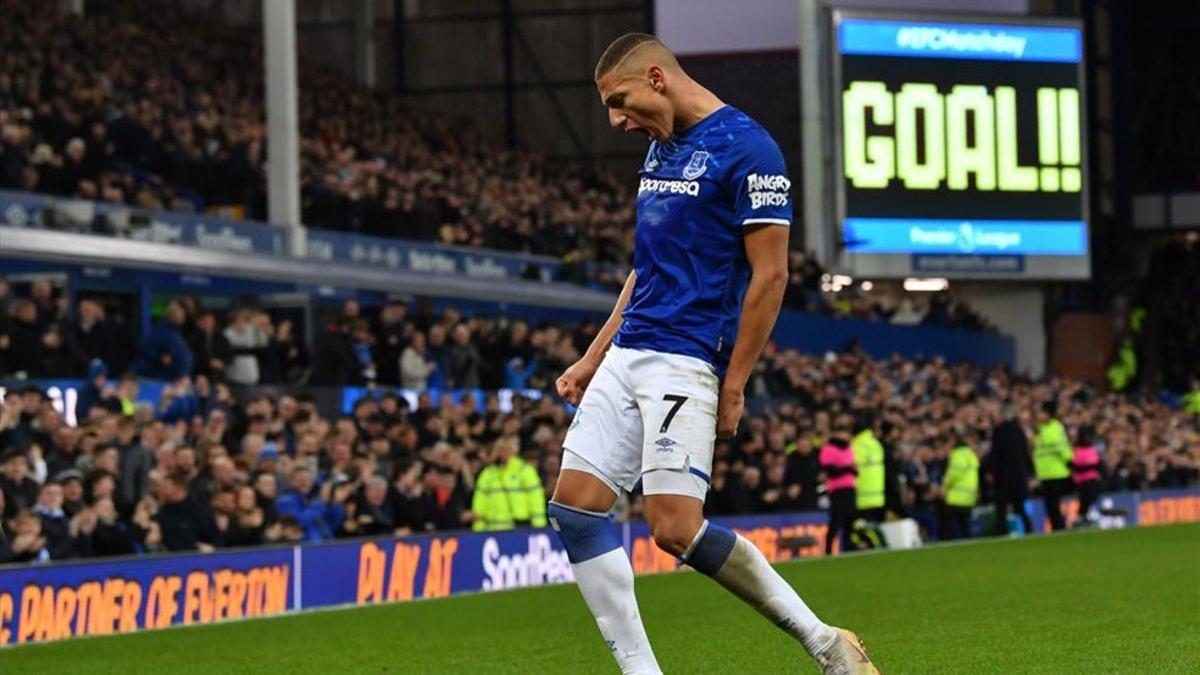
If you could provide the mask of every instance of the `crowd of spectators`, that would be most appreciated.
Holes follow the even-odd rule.
[[[0,489],[3,509],[0,558],[12,562],[185,550],[469,528],[473,481],[504,447],[517,447],[523,459],[538,469],[547,494],[553,493],[570,413],[557,397],[514,397],[511,411],[503,412],[497,394],[435,399],[423,393],[413,408],[392,393],[362,398],[349,414],[320,409],[311,393],[300,387],[271,397],[203,374],[175,379],[156,404],[138,404],[138,380],[127,376],[113,383],[98,369],[76,409],[78,426],[69,426],[47,395],[33,385],[7,391],[0,416]],[[1021,427],[1032,434],[1035,410],[1052,400],[1072,436],[1088,426],[1102,457],[1104,486],[1111,490],[1196,485],[1200,480],[1200,418],[1145,397],[1102,393],[1076,380],[1028,380],[1001,368],[950,365],[938,360],[872,359],[853,346],[838,354],[807,355],[769,345],[748,385],[748,415],[735,439],[717,442],[707,510],[713,514],[754,513],[823,507],[817,451],[840,420],[870,418],[887,450],[888,509],[920,521],[935,539],[947,455],[955,443],[967,442],[989,460],[991,431],[1011,406]],[[555,330],[559,344],[556,360],[531,369],[544,377],[525,384],[548,389],[559,369],[577,356],[574,347],[587,333]],[[447,378],[459,377],[485,362],[467,348],[443,361]],[[509,346],[534,342],[516,323],[498,332]],[[439,332],[457,316],[448,311],[419,334]],[[461,337],[470,319],[450,326],[452,345],[470,345]],[[622,508],[630,517],[640,515],[641,501],[636,494]],[[984,501],[995,497],[985,475]]]
[[[950,291],[932,293],[911,293],[903,291],[900,286],[868,281],[856,283],[847,277],[844,284],[837,276],[826,271],[811,252],[793,250],[789,255],[789,278],[784,300],[784,307],[809,313],[902,325],[922,325],[978,331],[992,331],[996,329],[990,321]]]
[[[0,72],[0,187],[179,211],[205,206],[229,206],[253,218],[265,218],[264,118],[258,32],[218,24],[157,2],[149,12],[138,2],[98,10],[84,17],[58,12],[54,4],[17,0],[8,4],[0,35],[5,45]],[[464,121],[410,109],[395,98],[361,88],[334,68],[301,59],[300,99],[303,219],[310,226],[470,246],[523,251],[560,257],[562,280],[618,289],[633,247],[634,198],[627,185],[580,162],[554,161],[534,153],[506,150],[486,141]],[[961,303],[921,303],[914,296],[895,303],[851,289],[831,293],[821,288],[822,271],[812,256],[796,252],[790,306],[831,314],[982,329],[988,325]]]
[[[1167,388],[1182,391],[1194,382],[1200,382],[1200,237],[1194,233],[1190,236],[1179,237],[1168,242],[1152,254],[1146,277],[1141,281],[1136,304],[1149,310],[1147,322],[1153,324],[1153,329],[1147,328],[1141,338],[1140,350],[1144,352],[1152,351],[1160,356],[1163,383]]]
[[[0,36],[6,48],[0,59],[0,187],[176,210],[235,205],[252,218],[265,219],[263,75],[259,33],[183,12],[172,4],[137,2],[114,3],[81,17],[57,11],[55,3],[15,0],[7,3]],[[486,140],[464,120],[416,111],[393,96],[364,89],[334,68],[300,57],[301,180],[304,223],[310,226],[553,255],[572,261],[625,262],[632,247],[633,198],[629,187],[578,162],[557,161],[534,153],[505,150]]]
[[[598,329],[591,321],[572,326],[536,325],[522,319],[469,317],[453,307],[437,310],[424,303],[413,306],[401,300],[388,301],[371,317],[353,300],[344,301],[338,310],[324,313],[324,323],[314,328],[313,357],[291,318],[273,316],[267,311],[251,304],[228,311],[206,310],[194,296],[171,299],[144,339],[118,313],[110,317],[103,298],[81,297],[74,312],[47,279],[31,282],[27,296],[15,297],[5,279],[0,278],[0,379],[109,378],[117,382],[123,375],[167,382],[205,382],[223,386],[306,384],[322,386],[375,385],[421,391],[428,389],[547,389],[566,366],[575,361]]]
[[[311,352],[293,319],[275,315],[252,304],[229,310],[206,309],[195,296],[170,300],[146,337],[102,297],[81,295],[73,307],[48,279],[33,280],[17,292],[0,276],[0,378],[81,378],[99,368],[114,378],[127,374],[162,381],[203,375],[210,381],[250,386],[287,384],[400,386],[412,390],[455,388],[511,389],[544,388],[589,345],[598,327],[589,321],[567,329],[557,325],[534,325],[526,320],[466,315],[452,307],[435,312],[429,305],[392,300],[369,314],[354,300],[346,300],[337,311],[323,313],[322,325],[315,327]],[[955,326],[950,316],[974,316],[950,299],[935,294],[923,303],[904,297],[865,293],[857,288],[843,289],[833,296],[833,307],[815,308],[822,292],[810,290],[802,274],[795,278],[784,302],[788,307],[868,320]]]

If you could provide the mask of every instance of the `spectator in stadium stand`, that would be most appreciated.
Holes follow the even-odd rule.
[[[182,551],[197,550],[210,553],[220,541],[220,535],[212,514],[207,506],[197,501],[188,491],[189,474],[178,468],[157,480],[156,486],[159,505],[154,518],[161,530],[162,544],[167,551]]]
[[[63,314],[55,297],[53,285],[47,279],[35,279],[30,286],[30,296],[35,305],[37,312],[37,321],[41,326],[46,326],[59,320]]]
[[[239,545],[250,546],[263,544],[268,523],[267,515],[259,505],[255,488],[250,485],[243,484],[237,487],[235,505],[233,516],[236,520],[240,532]]]
[[[70,325],[66,336],[75,353],[74,360],[79,363],[88,364],[94,363],[97,359],[106,364],[118,364],[122,373],[129,360],[124,354],[128,351],[127,337],[122,335],[118,326],[106,318],[102,304],[96,300],[84,298],[78,302],[77,317]]]
[[[283,346],[276,336],[276,330],[272,323],[270,315],[263,311],[254,311],[252,315],[252,321],[263,337],[263,345],[256,353],[259,369],[259,384],[277,385],[284,383]]]
[[[24,452],[14,447],[7,447],[0,457],[0,491],[5,492],[5,510],[3,514],[4,519],[12,518],[19,512],[33,507],[38,498],[39,484],[29,476],[29,464]]]
[[[1070,466],[1072,477],[1079,499],[1078,518],[1076,523],[1085,523],[1089,521],[1089,511],[1100,495],[1101,489],[1101,462],[1100,455],[1095,446],[1095,433],[1092,426],[1086,424],[1080,426],[1076,434],[1076,441]]]
[[[405,333],[406,323],[407,305],[399,301],[389,301],[382,307],[374,333],[378,382],[383,385],[396,386],[400,384],[400,360],[408,339]]]
[[[97,522],[91,536],[92,546],[92,555],[99,557],[131,555],[138,552],[147,533],[142,531],[134,525],[121,520],[112,499],[106,497],[96,499],[92,507],[96,514]]]
[[[97,358],[90,361],[85,382],[81,387],[76,400],[75,411],[76,419],[80,422],[86,421],[92,408],[100,402],[106,395],[108,387],[108,368],[102,360]]]
[[[193,368],[193,354],[184,339],[181,331],[188,317],[182,303],[177,300],[173,300],[168,303],[164,318],[160,320],[142,342],[141,350],[132,367],[133,372],[139,376],[157,380],[174,380],[191,375]]]
[[[45,334],[44,327],[38,322],[36,305],[28,298],[19,298],[12,303],[12,320],[8,328],[8,336],[9,344],[6,358],[12,373],[20,377],[44,377],[48,371],[44,362],[45,352],[43,340]]]
[[[309,369],[309,358],[305,347],[296,333],[293,322],[285,319],[276,325],[274,342],[277,346],[282,370],[282,381],[289,384],[299,384],[307,381]]]
[[[785,481],[790,490],[794,488],[796,492],[795,498],[797,510],[815,510],[818,506],[818,492],[820,467],[817,449],[810,434],[805,433],[799,436],[797,440],[786,448]]]
[[[372,476],[366,480],[361,489],[346,504],[347,514],[338,533],[339,537],[391,535],[396,529],[392,503],[389,497],[389,488],[387,480],[379,476]]]
[[[0,448],[7,449],[11,447],[22,451],[29,446],[32,427],[32,420],[34,416],[32,411],[27,412],[25,401],[26,397],[23,389],[11,388],[5,394],[3,400],[3,407],[0,411]]]
[[[226,379],[233,384],[252,386],[260,382],[260,371],[258,355],[267,345],[269,339],[260,326],[253,323],[253,312],[248,309],[239,309],[234,314],[232,320],[223,332],[233,355],[225,372]]]
[[[430,376],[438,367],[437,363],[429,358],[425,334],[419,330],[415,330],[412,335],[410,343],[405,347],[400,358],[400,384],[402,388],[418,391],[424,391],[428,386],[428,380]]]
[[[334,533],[341,524],[345,514],[344,502],[351,491],[349,482],[334,486],[334,481],[327,481],[313,494],[313,474],[310,468],[298,466],[292,469],[289,476],[290,489],[279,496],[276,502],[276,510],[281,517],[291,517],[303,528],[305,541],[320,541],[332,539]]]
[[[365,319],[358,318],[351,320],[350,344],[354,354],[356,366],[352,383],[362,385],[376,382],[377,378],[376,361],[373,349],[373,337],[370,332],[370,325]]]
[[[344,319],[337,315],[329,315],[326,320],[322,329],[318,333],[314,347],[315,364],[312,376],[312,384],[327,386],[346,386],[357,380],[359,369],[358,357],[348,333],[348,325]]]
[[[63,472],[72,470],[76,468],[82,456],[80,448],[80,429],[62,424],[50,433],[50,441],[44,450],[44,455],[48,476],[55,476]]]
[[[62,486],[63,494],[62,507],[67,516],[72,518],[85,509],[82,479],[82,473],[76,469],[68,469],[59,472],[50,474],[54,476],[53,481]]]
[[[195,364],[194,374],[206,376],[211,380],[217,381],[225,379],[225,372],[232,362],[233,352],[230,342],[223,331],[218,328],[216,314],[210,311],[202,311],[195,319],[195,328],[190,337],[189,344],[193,352]]]
[[[41,521],[41,530],[46,539],[46,547],[52,560],[58,560],[76,557],[82,553],[77,546],[76,538],[79,534],[80,523],[69,518],[63,508],[63,487],[54,481],[48,481],[40,486],[37,501],[33,509]]]
[[[840,537],[843,551],[856,516],[856,497],[855,484],[857,472],[853,452],[850,446],[850,436],[852,432],[852,419],[842,414],[835,422],[832,435],[821,449],[819,460],[822,471],[826,478],[826,491],[830,501],[828,526],[825,542],[825,555],[832,554],[834,540]]]
[[[462,460],[462,455],[449,450],[443,443],[443,447],[436,447],[431,454],[440,460],[428,462],[425,470],[420,509],[423,520],[423,530],[454,530],[470,526],[474,514],[469,508],[472,489],[465,479],[470,478],[469,474],[464,476],[466,464]]]
[[[0,488],[0,564],[11,562],[14,555],[11,546],[11,535],[8,529],[9,519],[4,516],[7,504],[4,491]]]
[[[1071,481],[1069,464],[1074,456],[1064,425],[1057,418],[1057,405],[1052,399],[1042,403],[1036,412],[1037,429],[1034,451],[1034,462],[1036,475],[1040,484],[1047,517],[1051,524],[1052,530],[1057,531],[1065,528],[1065,520],[1062,512],[1061,499],[1067,492]]]
[[[0,564],[7,563],[45,562],[51,559],[46,537],[41,533],[41,519],[30,510],[22,510],[15,517],[0,524]],[[6,529],[10,522],[12,529]]]
[[[482,360],[476,347],[471,341],[471,329],[464,323],[460,323],[454,327],[452,335],[452,344],[447,348],[444,363],[445,367],[446,387],[453,389],[461,388],[474,389],[480,387],[480,367]]]

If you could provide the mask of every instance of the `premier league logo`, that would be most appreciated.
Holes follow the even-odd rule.
[[[706,164],[709,154],[707,151],[698,150],[693,153],[689,162],[684,168],[682,173],[684,178],[688,180],[693,180],[704,174],[706,170]]]

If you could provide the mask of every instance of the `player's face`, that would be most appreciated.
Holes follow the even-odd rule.
[[[623,131],[642,133],[664,143],[672,134],[672,117],[666,97],[652,86],[650,76],[632,75],[626,73],[610,72],[596,82],[602,102],[608,110],[610,126]]]

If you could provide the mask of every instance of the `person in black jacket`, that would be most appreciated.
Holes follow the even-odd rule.
[[[993,429],[991,451],[984,460],[984,472],[990,476],[994,491],[996,508],[997,534],[1006,536],[1009,532],[1007,513],[1010,508],[1018,515],[1027,534],[1033,532],[1032,523],[1023,505],[1028,496],[1029,483],[1033,470],[1027,435],[1017,420],[1012,404],[1006,404],[1003,409],[1003,421]]]
[[[315,359],[315,367],[311,384],[320,385],[345,386],[353,382],[358,371],[358,360],[345,326],[341,320],[332,316],[317,337],[313,352],[320,357]]]
[[[103,306],[97,301],[92,299],[80,299],[76,317],[67,328],[67,337],[77,363],[90,364],[98,359],[108,366],[123,367],[128,361],[128,354],[131,350],[132,345],[128,343],[119,326],[105,318]]]
[[[389,301],[381,310],[375,331],[375,352],[377,363],[378,382],[383,385],[396,386],[400,384],[399,364],[401,355],[407,344],[405,317],[408,307],[401,301]]]
[[[399,527],[394,509],[394,500],[390,499],[389,488],[387,480],[379,476],[374,476],[366,481],[359,495],[356,496],[357,506],[357,536],[392,535]]]
[[[6,520],[13,517],[19,512],[33,507],[38,497],[38,484],[28,476],[29,470],[29,465],[25,455],[20,449],[9,447],[0,456],[0,491],[4,492],[5,498],[4,502],[5,508],[0,513],[0,517]]]
[[[210,311],[203,311],[196,319],[195,329],[189,337],[189,345],[194,354],[194,373],[207,376],[213,382],[224,381],[225,371],[232,358],[232,349],[228,340],[218,326],[215,314]]]
[[[48,481],[40,487],[37,504],[32,508],[41,521],[42,529],[50,559],[57,560],[77,557],[81,554],[80,543],[76,538],[80,533],[76,531],[78,527],[66,513],[63,508],[63,487],[54,481]]]
[[[785,479],[786,485],[799,487],[799,493],[796,499],[796,508],[802,510],[815,510],[818,506],[819,473],[820,469],[817,450],[813,445],[812,437],[806,433],[800,436],[795,445],[795,449],[787,455],[787,465]]]
[[[203,552],[211,552],[220,541],[220,535],[212,514],[207,507],[197,502],[188,492],[188,476],[180,472],[173,472],[158,482],[158,497],[161,503],[155,518],[161,529],[162,544],[169,551],[199,550]]]
[[[23,372],[27,378],[44,377],[44,362],[45,348],[42,341],[44,332],[43,327],[37,322],[37,306],[29,299],[16,299],[12,304],[13,317],[8,327],[7,372],[0,375],[17,375]]]
[[[118,518],[117,510],[112,499],[105,497],[95,501],[92,507],[97,517],[97,522],[91,537],[92,554],[99,557],[108,556],[131,555],[140,551],[147,533],[134,523],[123,521]]]

